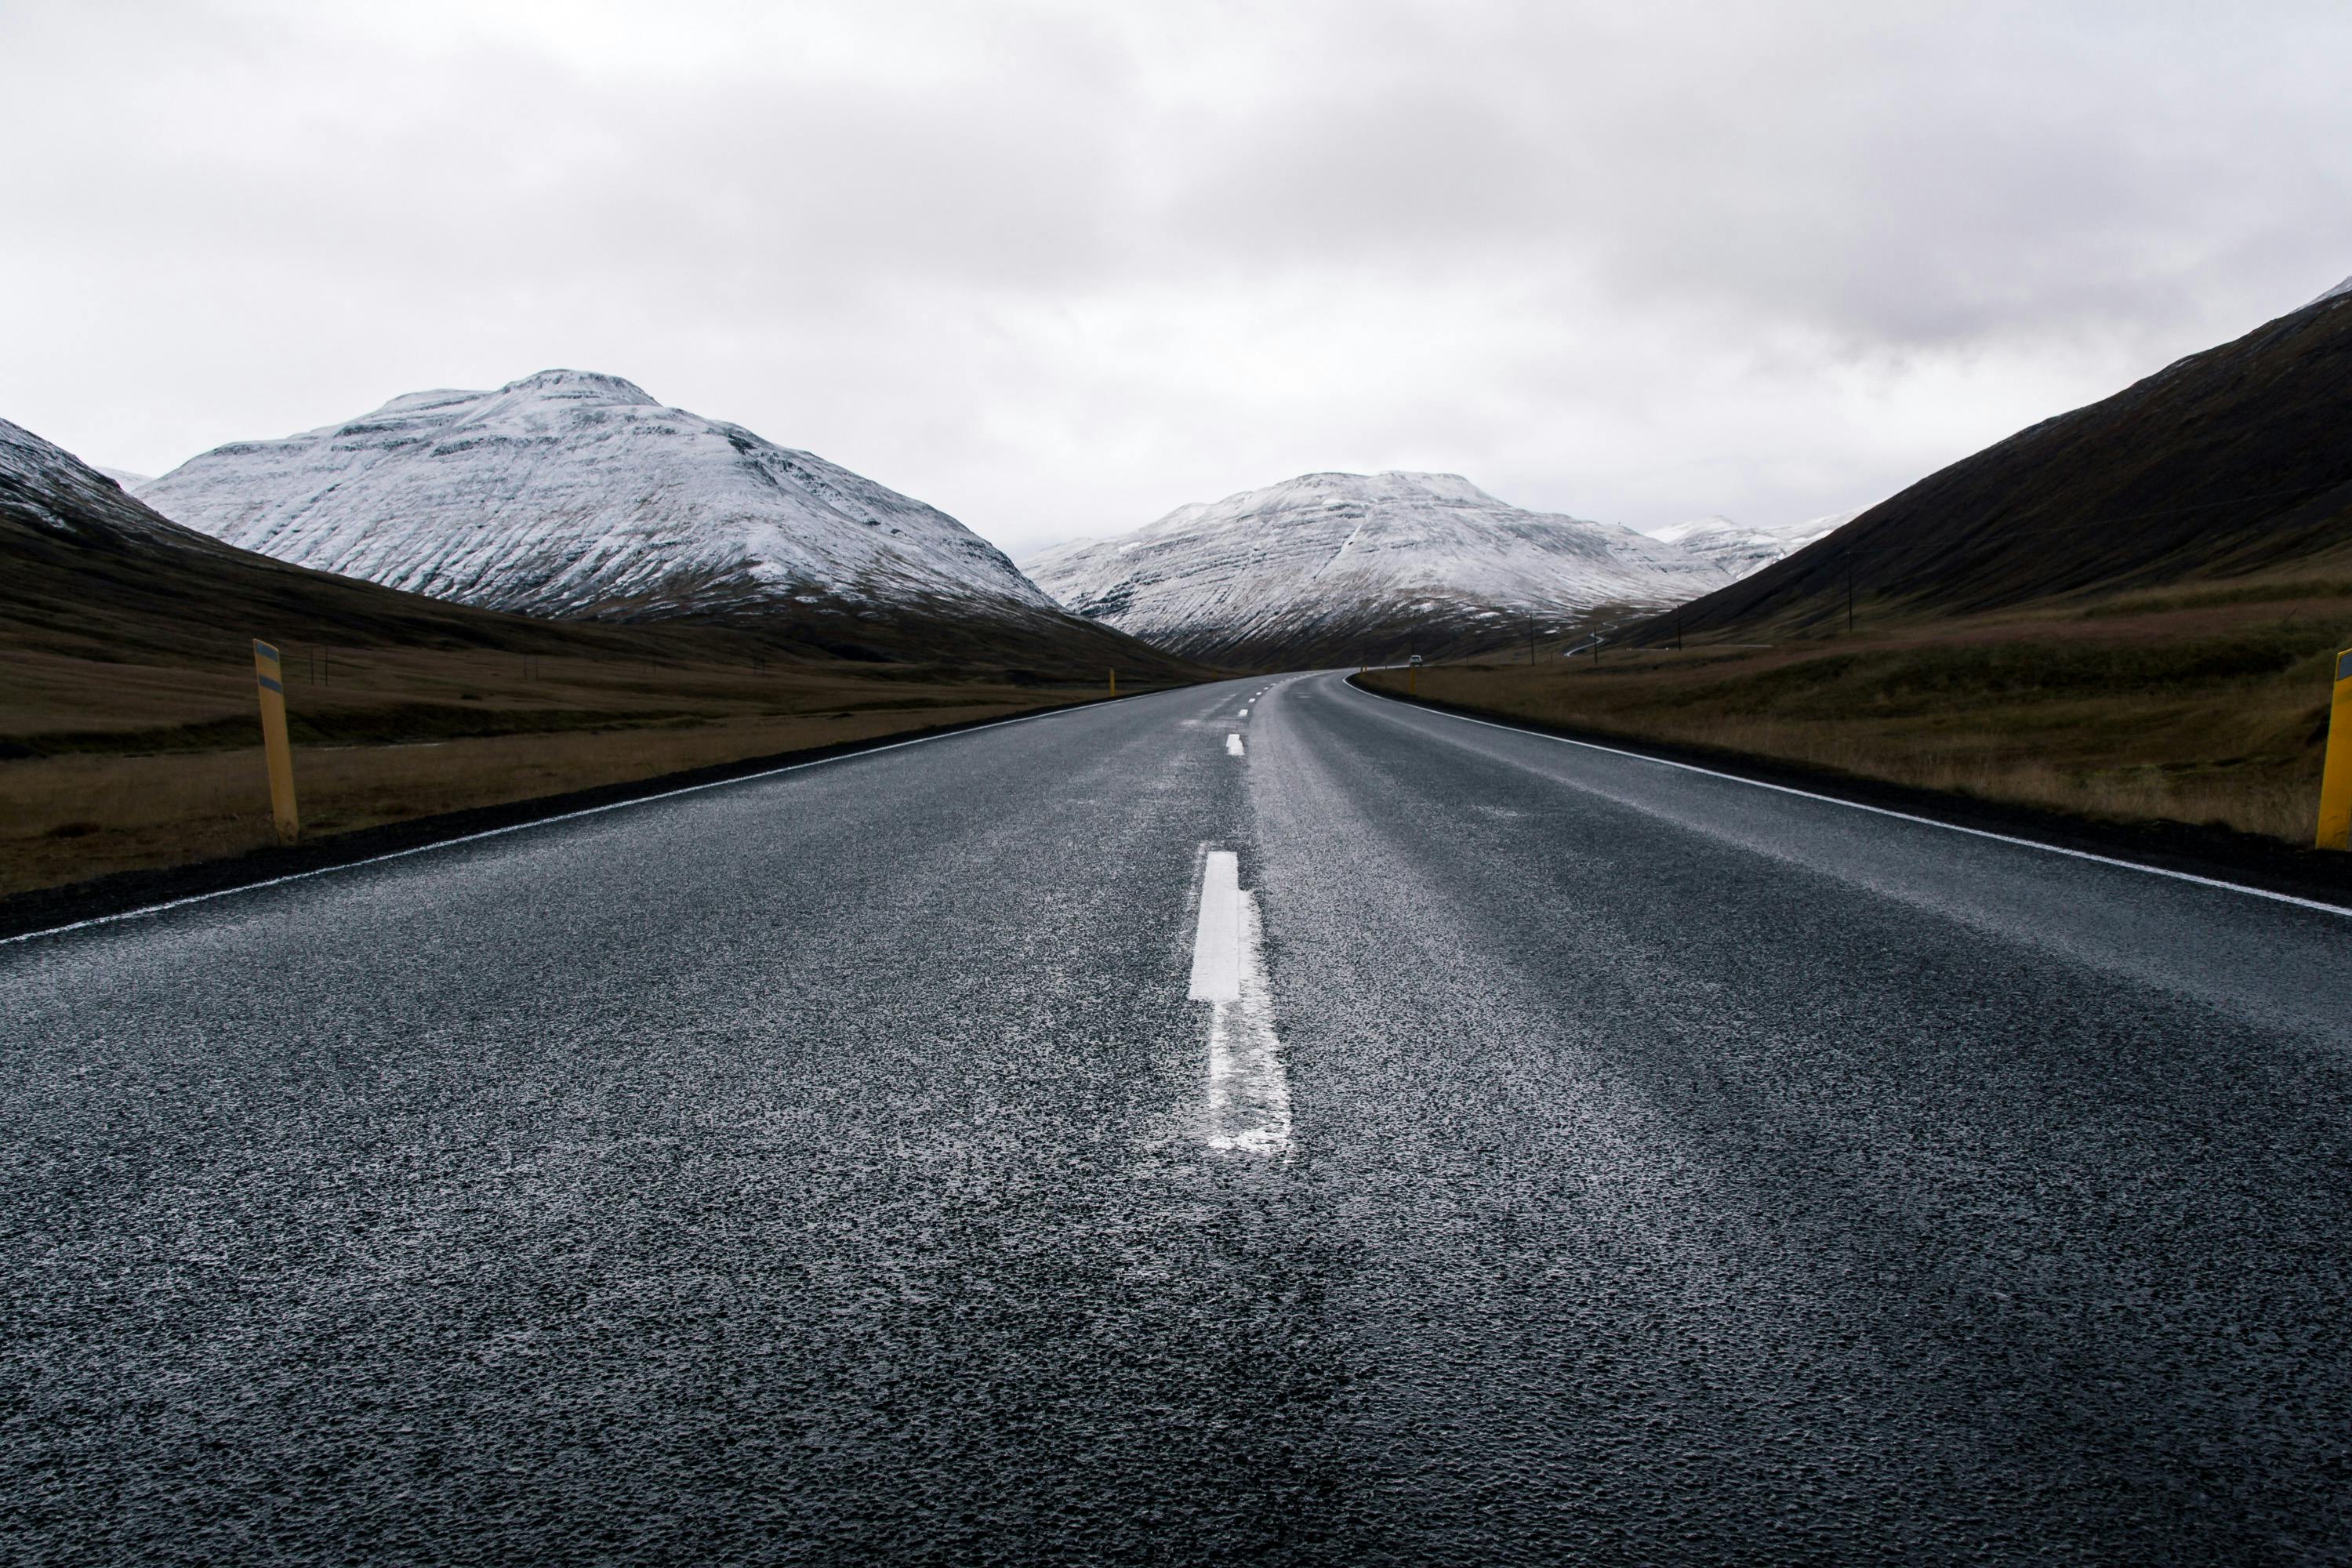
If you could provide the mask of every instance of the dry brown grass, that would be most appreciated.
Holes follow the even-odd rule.
[[[1638,730],[1620,724],[1617,731],[1785,761],[1861,777],[2116,820],[2212,823],[2302,843],[2311,832],[2318,784],[2316,763],[2297,766],[2238,759],[2116,762],[2109,755],[2065,755],[2033,726],[2003,731],[1994,723],[1979,733],[1910,733],[1862,719],[1800,723],[1759,720],[1663,723]],[[2109,707],[2084,727],[2090,734],[2119,716]]]
[[[1762,647],[1610,655],[1596,670],[1588,660],[1433,667],[1419,673],[1420,694],[1495,713],[1634,738],[1705,746],[1894,783],[2115,820],[2208,823],[2304,845],[2313,830],[2334,650],[2352,642],[2352,605],[2331,593],[2302,601],[2181,597],[1934,624],[1880,635]],[[1402,690],[1401,674],[1381,671],[1375,683]]]
[[[307,649],[286,649],[289,706],[296,725],[358,738],[360,742],[296,744],[294,771],[306,837],[325,837],[389,822],[652,777],[686,769],[1067,703],[1097,695],[1097,689],[961,682],[907,667],[654,664],[418,650],[345,652],[314,680]],[[271,841],[250,671],[106,664],[33,655],[13,659],[0,702],[0,735],[47,753],[0,761],[0,893],[49,887],[113,871],[169,866],[243,853]]]

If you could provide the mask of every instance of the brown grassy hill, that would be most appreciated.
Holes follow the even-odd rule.
[[[481,610],[294,566],[244,552],[167,521],[54,445],[0,421],[0,896],[102,874],[236,855],[270,841],[248,642],[260,636],[281,647],[306,837],[358,829],[1070,702],[1102,695],[1107,667],[1118,669],[1122,691],[1187,681],[1198,667],[1075,617],[1012,626],[940,616],[870,622],[846,612],[722,624],[550,621]]]
[[[2104,401],[2042,422],[1918,482],[1807,549],[1635,630],[1631,641],[1801,635],[1844,628],[1849,585],[1861,616],[1872,623],[2000,610],[2038,601],[2235,578],[2352,577],[2352,295],[2337,295],[2272,321],[2236,342],[2190,356]]]
[[[1593,657],[1423,670],[1419,694],[1511,718],[2103,822],[2234,858],[2242,837],[2290,856],[2312,838],[2336,651],[2352,642],[2352,293],[2313,303],[2231,343],[2188,358],[2104,401],[2045,421],[1927,478],[1803,551],[1684,607],[1643,622]]]
[[[2307,846],[2315,825],[2336,649],[2352,645],[2352,584],[2305,588],[2264,578],[2263,599],[2248,599],[2227,588],[2159,590],[2105,597],[2095,603],[1922,619],[1824,638],[1791,638],[1769,647],[1690,643],[1562,659],[1549,647],[1538,661],[1450,665],[1418,671],[1416,695],[1583,733],[1658,742],[2119,823],[2185,822]],[[1374,685],[1402,693],[1407,682],[1393,669],[1371,677]]]

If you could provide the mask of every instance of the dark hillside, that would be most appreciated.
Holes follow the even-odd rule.
[[[1805,550],[1637,629],[1633,640],[1655,644],[1679,632],[1686,637],[1770,629],[1783,636],[1843,626],[1848,591],[1872,619],[1971,614],[2047,599],[2255,575],[2352,574],[2352,295],[2336,295],[2273,321],[2231,343],[2188,357],[2106,400],[2042,422],[1922,480]]]

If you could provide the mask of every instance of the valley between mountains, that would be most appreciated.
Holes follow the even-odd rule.
[[[1455,473],[1308,473],[1012,560],[944,510],[739,425],[668,405],[617,374],[550,369],[487,391],[426,390],[294,436],[231,442],[153,478],[97,469],[25,430],[0,424],[0,632],[16,676],[0,708],[0,893],[255,853],[273,837],[255,771],[250,641],[281,646],[308,834],[314,838],[884,738],[1246,671],[1428,663],[1426,680],[1375,672],[1373,683],[1501,716],[2118,823],[2174,823],[2284,846],[2306,841],[2326,730],[2326,666],[2352,626],[2352,292],[2335,289],[2236,342],[2183,361],[2098,405],[2053,417],[1860,511],[1763,525],[1708,515],[1648,531],[1509,504]]]

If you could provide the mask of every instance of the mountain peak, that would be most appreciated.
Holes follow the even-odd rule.
[[[625,378],[608,374],[552,367],[509,383],[499,389],[499,395],[524,393],[549,398],[573,398],[646,406],[660,406],[647,392]]]
[[[1482,506],[1503,505],[1459,474],[1409,470],[1384,470],[1372,474],[1329,470],[1307,473],[1255,490],[1241,492],[1215,504],[1223,507],[1250,497],[1272,497],[1286,493],[1317,493],[1369,500],[1428,498]]]
[[[1131,534],[1059,546],[1027,563],[1034,580],[1069,608],[1190,656],[1248,664],[1335,662],[1409,645],[1422,651],[1469,650],[1517,640],[1529,617],[1554,622],[1603,604],[1663,606],[1717,586],[1722,575],[1691,553],[1617,526],[1509,506],[1458,475],[1391,470],[1374,475],[1316,472],[1173,511]]]
[[[779,447],[745,429],[662,405],[624,377],[551,368],[485,393],[445,390],[404,395],[367,416],[280,440],[236,443],[203,455],[142,489],[141,499],[170,517],[227,542],[292,563],[483,607],[558,616],[753,616],[846,600],[875,609],[945,600],[1029,616],[1053,613],[1050,603],[1003,555],[948,515],[809,454]]]

